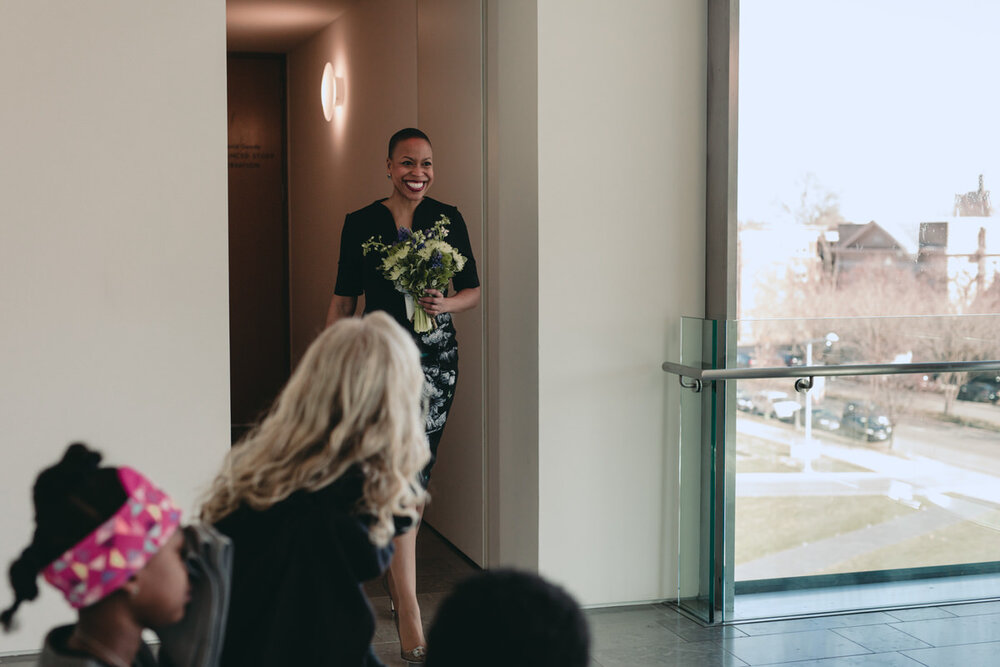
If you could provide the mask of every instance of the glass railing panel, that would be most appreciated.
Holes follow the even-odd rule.
[[[700,476],[681,474],[681,514],[690,524],[694,515],[692,499],[697,497],[701,531],[696,542],[700,564],[693,569],[692,528],[681,534],[681,581],[692,582],[691,570],[698,569],[697,600],[713,609],[714,622],[933,604],[1000,597],[1000,371],[991,372],[817,377],[807,395],[794,390],[794,378],[725,380],[727,405],[714,405],[721,393],[708,383],[700,394],[684,391],[682,415],[682,466],[698,460]],[[903,363],[982,360],[1000,358],[1000,316],[977,316],[962,318],[887,318],[704,324],[701,368],[789,367],[807,363]],[[892,344],[853,345],[865,331],[892,338]],[[706,414],[725,412],[725,425],[720,431]],[[941,349],[961,350],[966,354],[946,359]],[[723,364],[705,350],[724,352],[728,362]],[[681,362],[697,367],[693,351]],[[777,361],[767,351],[791,352]],[[713,331],[712,344],[705,344],[704,331]],[[836,350],[842,342],[853,346],[850,352]],[[715,492],[721,484],[727,490],[722,499]],[[697,478],[702,486],[697,493],[690,488]],[[717,344],[727,333],[730,345]],[[698,327],[687,321],[691,337]],[[700,446],[700,459],[689,450]],[[717,576],[705,578],[707,567]],[[701,420],[690,413],[700,408]]]
[[[717,622],[714,608],[715,584],[713,574],[717,568],[713,553],[715,516],[713,475],[715,454],[713,445],[711,392],[680,391],[680,403],[678,489],[678,604],[690,614],[707,623]],[[720,329],[715,322],[694,318],[682,318],[681,326],[679,363],[698,367],[713,366],[715,343]]]

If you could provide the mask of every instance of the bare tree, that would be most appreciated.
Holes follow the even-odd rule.
[[[791,216],[794,221],[801,226],[814,229],[819,233],[845,221],[840,211],[840,203],[838,195],[824,188],[815,174],[808,172],[799,180],[802,188],[797,201],[793,205],[783,204],[782,209]]]
[[[824,270],[820,257],[798,258],[780,267],[755,276],[752,310],[740,316],[753,320],[753,332],[758,354],[772,361],[789,362],[790,357],[799,356],[809,341],[821,341],[829,332],[835,332],[840,340],[827,359],[830,363],[884,363],[902,360],[947,361],[995,358],[1000,348],[996,313],[1000,315],[1000,276],[995,277],[988,289],[982,289],[983,276],[976,276],[976,287],[952,284],[951,299],[947,282],[935,281],[919,262],[905,263],[875,261],[854,265],[836,277]],[[843,222],[837,195],[823,189],[814,174],[805,175],[797,202],[781,207],[801,227],[825,231]],[[915,387],[921,378],[906,376],[871,376],[868,381],[872,397],[894,417],[903,404],[903,390]],[[938,378],[944,393],[943,413],[948,414],[965,374],[950,373]],[[753,229],[753,223],[741,223],[741,228]]]
[[[992,313],[1000,313],[1000,287],[977,298],[970,309],[982,314],[959,315],[944,290],[935,287],[910,270],[875,264],[853,268],[835,289],[816,266],[805,274],[789,270],[779,278],[773,275],[763,280],[758,291],[759,308],[754,316],[768,319],[754,323],[760,349],[767,351],[809,340],[820,340],[829,332],[835,332],[840,340],[828,360],[833,363],[888,363],[902,359],[930,361],[979,360],[995,358],[1000,347],[998,317]],[[884,407],[894,420],[903,405],[903,391],[915,387],[920,378],[904,376],[869,376],[868,382],[872,399]],[[938,378],[944,395],[943,413],[949,414],[960,384],[968,379],[964,373],[947,373]]]

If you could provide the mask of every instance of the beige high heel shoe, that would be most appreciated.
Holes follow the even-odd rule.
[[[426,647],[423,645],[419,645],[410,650],[403,650],[401,640],[399,625],[399,617],[397,613],[388,580],[388,571],[382,579],[384,589],[389,598],[390,605],[390,609],[397,633],[397,637],[400,643],[400,658],[409,665],[421,665],[425,663],[426,655]]]

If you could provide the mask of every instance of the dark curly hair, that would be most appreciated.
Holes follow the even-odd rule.
[[[516,665],[520,667],[587,667],[589,663],[590,636],[587,622],[578,604],[566,591],[534,574],[507,569],[479,573],[460,583],[442,603],[428,634],[427,667],[457,667],[469,664],[470,656],[475,656],[476,667],[499,667],[503,665]]]
[[[33,493],[35,512],[35,531],[31,542],[10,566],[9,579],[15,595],[14,603],[0,615],[0,619],[5,631],[10,629],[15,612],[23,601],[35,599],[38,594],[37,577],[43,569],[93,531],[116,512],[127,501],[127,494],[122,486],[116,468],[100,467],[102,455],[80,443],[74,443],[69,446],[59,463],[42,471],[35,482]]]

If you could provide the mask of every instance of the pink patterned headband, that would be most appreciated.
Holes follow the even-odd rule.
[[[142,569],[157,551],[170,539],[180,522],[180,512],[171,499],[137,471],[122,466],[118,471],[119,479],[128,496],[127,500],[113,516],[43,570],[44,579],[61,591],[73,608],[82,608],[95,603],[124,585],[135,573]]]

